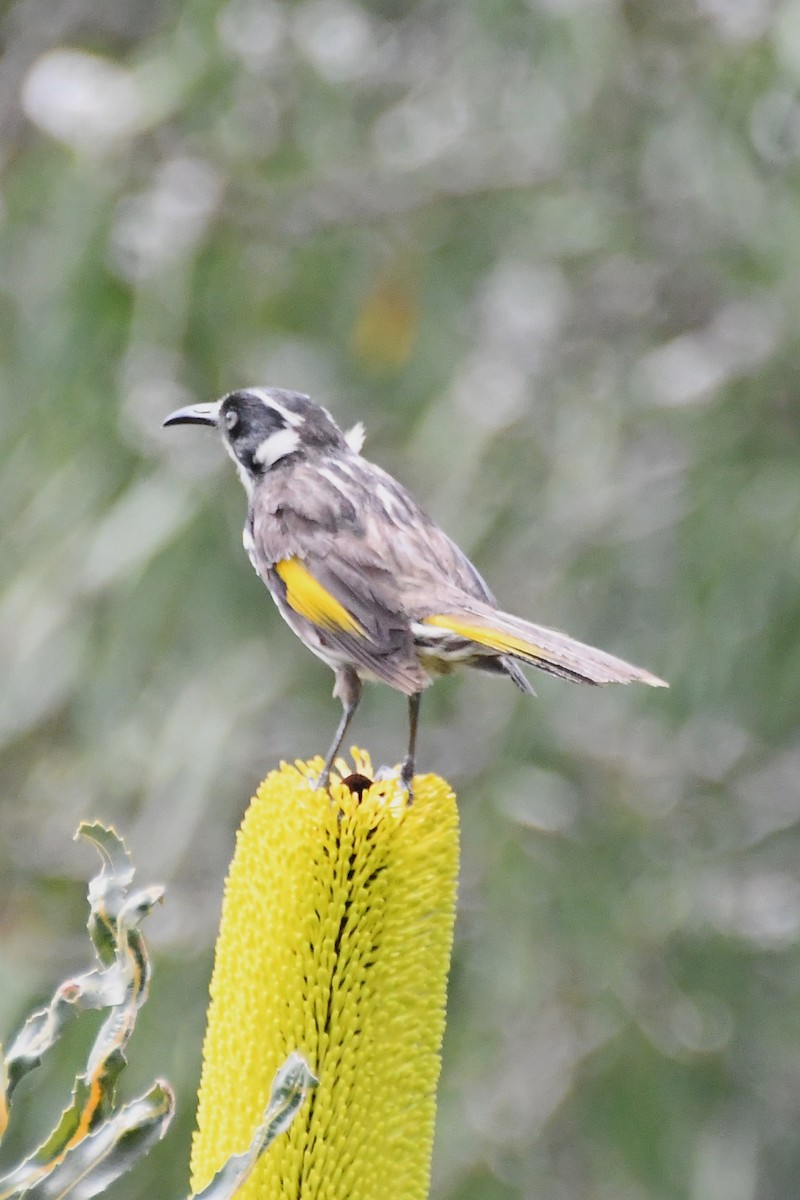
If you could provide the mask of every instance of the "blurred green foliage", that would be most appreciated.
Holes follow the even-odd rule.
[[[785,1200],[800,1172],[800,838],[800,502],[797,314],[800,282],[800,0],[750,0],[303,0],[19,1],[4,7],[0,142],[4,170],[0,232],[0,496],[4,551],[0,559],[0,1029],[8,1032],[81,959],[85,854],[70,841],[80,818],[114,820],[146,875],[168,883],[167,906],[151,920],[157,955],[152,997],[131,1048],[131,1094],[158,1071],[178,1088],[178,1128],[113,1195],[183,1194],[213,936],[235,829],[250,792],[276,760],[324,751],[338,714],[329,674],[284,629],[239,546],[245,498],[213,436],[159,429],[167,411],[248,382],[308,390],[345,423],[366,419],[369,454],[401,477],[474,558],[506,606],[613,650],[671,680],[671,692],[583,690],[543,679],[535,702],[481,675],[443,682],[425,697],[419,763],[449,776],[461,795],[465,852],[434,1172],[437,1199]],[[28,1094],[21,1084],[8,1141],[13,1157],[48,1126],[40,1095],[62,1093],[77,1051],[67,1045]],[[405,711],[398,695],[372,690],[354,736],[385,762],[401,754]]]

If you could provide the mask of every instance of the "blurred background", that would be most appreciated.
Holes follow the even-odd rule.
[[[169,1138],[109,1196],[183,1195],[214,933],[236,826],[258,780],[278,761],[324,752],[339,714],[330,674],[285,629],[240,547],[245,496],[215,437],[201,430],[161,430],[168,411],[253,382],[310,391],[345,424],[366,420],[368,454],[400,477],[472,557],[506,607],[619,653],[671,680],[671,690],[584,690],[540,676],[535,701],[484,675],[447,680],[425,695],[419,766],[446,774],[460,793],[464,859],[434,1165],[435,1200],[785,1200],[800,1175],[800,468],[800,341],[800,0],[165,0],[17,0],[2,7],[0,279],[0,1033],[7,1039],[29,1010],[86,963],[85,884],[96,860],[71,838],[82,817],[113,821],[133,851],[141,883],[165,882],[167,901],[145,926],[157,969],[123,1084],[128,1097],[160,1072],[177,1086],[180,1113]],[[88,1015],[17,1094],[4,1162],[37,1143],[59,1111],[98,1022]],[[397,762],[405,743],[405,702],[388,689],[369,690],[353,735],[378,761]]]

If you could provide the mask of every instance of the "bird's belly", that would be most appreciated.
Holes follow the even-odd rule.
[[[450,674],[456,669],[459,664],[441,657],[417,652],[417,658],[424,671],[432,678]]]
[[[314,624],[297,613],[285,600],[282,595],[270,587],[270,594],[283,619],[305,646],[330,668],[334,671],[343,666],[351,666],[363,681],[381,682],[380,677],[361,664],[354,662],[353,658],[345,652],[331,645],[325,636],[324,631],[319,630]]]
[[[306,647],[333,670],[350,662],[349,656],[330,645],[323,633],[314,624],[295,612],[277,592],[270,588],[270,594],[283,619]]]

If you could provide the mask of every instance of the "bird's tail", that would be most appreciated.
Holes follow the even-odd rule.
[[[422,617],[421,624],[446,631],[498,654],[510,656],[554,675],[573,681],[598,685],[613,683],[641,682],[654,687],[667,687],[667,682],[648,672],[594,647],[582,643],[560,632],[531,623],[470,598],[444,612]]]

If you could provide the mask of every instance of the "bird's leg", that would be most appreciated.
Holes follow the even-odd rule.
[[[341,700],[343,707],[343,712],[335,734],[333,742],[326,757],[322,772],[314,788],[327,788],[332,767],[340,749],[348,728],[359,704],[362,692],[361,680],[353,668],[345,666],[336,670],[336,680],[333,694]]]
[[[407,792],[409,803],[413,800],[412,788],[415,766],[415,754],[418,720],[421,698],[421,692],[416,692],[409,696],[408,701],[409,723],[409,733],[408,750],[401,767],[401,781]]]

